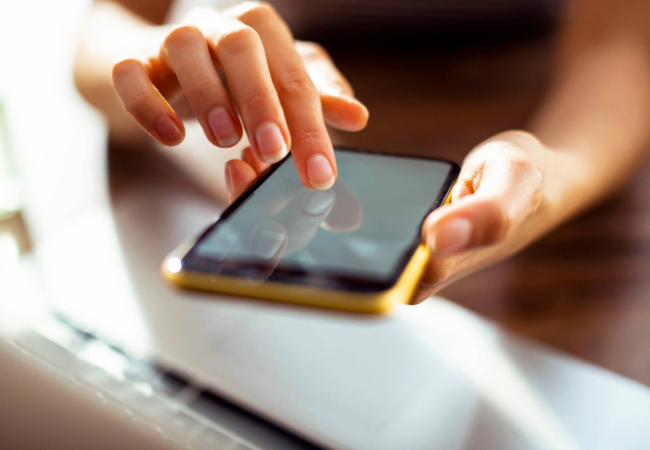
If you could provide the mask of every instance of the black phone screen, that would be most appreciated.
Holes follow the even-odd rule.
[[[276,165],[224,212],[220,219],[207,230],[183,259],[183,268],[187,270],[245,277],[254,280],[272,280],[340,289],[370,291],[386,289],[394,284],[420,242],[420,227],[425,216],[444,201],[458,173],[458,166],[448,161],[373,153],[336,148],[338,176],[335,186],[325,191],[315,191],[302,186],[291,154]]]

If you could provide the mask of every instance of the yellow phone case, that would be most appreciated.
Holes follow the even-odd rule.
[[[430,254],[428,248],[423,244],[419,245],[397,281],[392,287],[384,291],[370,293],[338,290],[310,286],[269,281],[258,283],[244,278],[183,270],[180,263],[185,255],[194,245],[196,241],[188,241],[179,247],[166,257],[161,268],[163,276],[172,283],[185,288],[215,292],[236,296],[269,300],[366,313],[377,313],[387,311],[396,303],[409,303],[429,259]],[[451,188],[444,203],[449,203],[451,199]]]
[[[398,280],[393,287],[385,291],[368,293],[319,288],[310,286],[266,281],[262,283],[257,283],[238,277],[218,275],[182,270],[175,273],[169,270],[169,262],[171,258],[181,258],[192,246],[184,246],[173,252],[167,257],[162,266],[162,271],[165,278],[175,284],[185,288],[212,291],[237,296],[270,300],[367,313],[387,311],[394,304],[398,302],[408,303],[429,258],[429,251],[422,243],[417,249]]]

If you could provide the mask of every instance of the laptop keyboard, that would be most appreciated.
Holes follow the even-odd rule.
[[[119,349],[108,345],[86,332],[75,329],[71,325],[58,322],[56,333],[44,333],[28,330],[15,337],[13,343],[27,353],[66,375],[78,384],[92,390],[109,402],[120,406],[135,420],[149,424],[164,436],[190,449],[203,450],[246,450],[261,448],[195,410],[191,405],[197,400],[204,399],[206,394],[180,375],[165,370],[153,362],[131,358]]]

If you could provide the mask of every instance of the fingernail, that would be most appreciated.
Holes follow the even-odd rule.
[[[268,163],[274,163],[279,161],[287,155],[288,151],[287,146],[281,131],[277,124],[270,122],[265,122],[257,128],[256,135],[256,140],[258,149],[263,160]]]
[[[182,135],[181,131],[177,124],[169,117],[165,117],[159,121],[156,125],[156,129],[161,136],[168,144],[172,145],[178,142]]]
[[[208,123],[220,147],[230,147],[236,144],[240,140],[235,124],[232,119],[232,118],[225,108],[220,106],[212,109],[208,115]]]
[[[231,170],[230,165],[226,165],[225,174],[225,178],[227,189],[229,194],[231,194],[232,190],[232,183]]]
[[[258,234],[255,239],[252,250],[255,255],[263,259],[268,259],[272,257],[277,253],[285,239],[285,235],[266,229],[262,229]]]
[[[332,187],[335,181],[334,173],[331,165],[328,159],[322,155],[317,155],[312,157],[307,161],[306,168],[307,176],[312,187],[318,190],[326,190]]]
[[[457,218],[442,223],[435,229],[430,231],[427,240],[427,244],[430,249],[436,253],[445,254],[455,253],[465,250],[470,242],[472,231],[472,224],[467,218]]]

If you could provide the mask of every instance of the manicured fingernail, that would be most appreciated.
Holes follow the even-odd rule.
[[[230,195],[232,192],[232,181],[231,170],[230,165],[226,165],[225,172],[225,179],[228,192]]]
[[[311,157],[307,162],[306,167],[307,176],[312,187],[318,190],[326,190],[332,187],[335,181],[334,173],[331,165],[328,159],[324,156],[320,155],[316,155]]]
[[[436,253],[445,254],[455,253],[465,250],[470,242],[472,233],[472,224],[467,218],[457,218],[442,223],[435,229],[430,231],[427,240],[427,244],[430,249]]]
[[[268,259],[274,256],[278,251],[282,245],[285,239],[285,235],[283,234],[266,229],[262,229],[256,237],[253,246],[253,253],[260,258],[264,259]]]
[[[232,119],[232,118],[225,108],[220,106],[212,109],[208,115],[208,123],[220,147],[230,147],[236,144],[240,140],[235,124]]]
[[[277,124],[270,122],[265,122],[257,128],[256,135],[256,140],[258,149],[263,160],[268,163],[274,163],[279,161],[287,155],[288,149],[281,131]]]
[[[178,142],[182,135],[181,131],[177,124],[169,117],[165,117],[159,121],[156,125],[156,129],[161,136],[168,144],[172,145]]]

